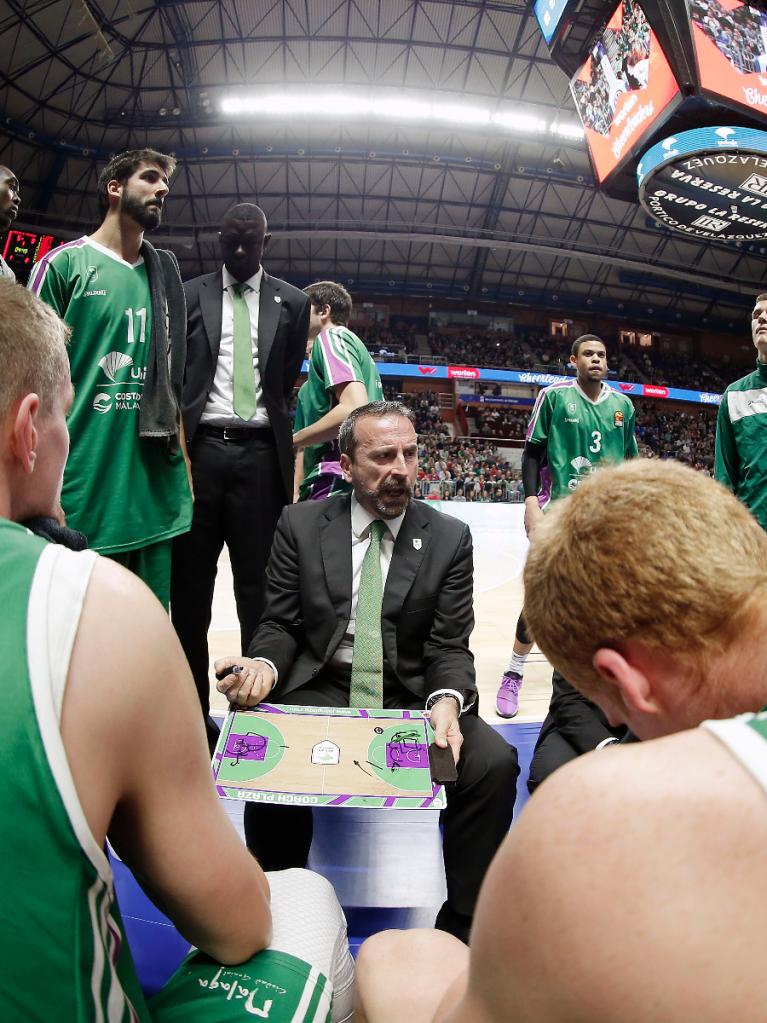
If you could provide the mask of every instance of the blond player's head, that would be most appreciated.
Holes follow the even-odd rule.
[[[50,515],[57,511],[63,469],[69,451],[66,416],[73,398],[66,347],[69,329],[51,308],[24,288],[8,280],[0,279],[0,425],[2,429],[2,449],[0,453],[0,494],[3,504],[0,514],[20,521],[33,515]]]
[[[63,377],[69,378],[66,344],[70,332],[68,327],[51,308],[24,288],[7,279],[0,279],[0,386],[0,420],[4,419],[14,402],[23,395],[34,392],[39,395],[44,411],[60,388]]]
[[[675,462],[638,459],[597,471],[570,496],[554,504],[534,534],[525,569],[525,615],[532,634],[547,658],[566,678],[597,702],[610,689],[612,662],[599,651],[618,651],[622,657],[637,649],[664,657],[693,688],[717,672],[746,636],[752,636],[758,616],[763,616],[767,585],[767,536],[747,509],[729,491],[703,474]]]

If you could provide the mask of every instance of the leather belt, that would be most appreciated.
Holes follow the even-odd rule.
[[[197,434],[202,434],[226,441],[239,443],[250,442],[254,440],[267,441],[272,439],[272,431],[268,428],[242,427],[224,427],[205,424],[200,424],[197,429]]]

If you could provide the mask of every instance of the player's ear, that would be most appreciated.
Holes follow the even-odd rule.
[[[652,673],[648,669],[643,652],[630,643],[625,643],[620,649],[609,647],[601,648],[596,651],[592,662],[595,669],[609,688],[608,692],[619,707],[623,709],[624,715],[622,719],[626,720],[626,714],[655,715],[658,709]]]
[[[108,198],[120,199],[122,194],[123,183],[116,179],[112,179],[107,184],[106,189]]]
[[[10,420],[10,428],[9,447],[25,474],[30,475],[34,470],[37,457],[37,451],[38,433],[36,424],[40,409],[40,400],[37,394],[29,393],[12,406],[9,416]]]
[[[348,483],[352,483],[351,468],[351,460],[347,453],[341,453],[340,458],[340,465],[344,480]]]

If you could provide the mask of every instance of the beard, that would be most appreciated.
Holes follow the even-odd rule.
[[[360,493],[364,496],[380,517],[386,519],[396,518],[405,511],[412,497],[412,484],[408,481],[396,482],[389,480],[373,490],[359,488]]]
[[[121,212],[129,216],[145,231],[150,231],[158,227],[161,221],[162,213],[162,207],[155,204],[157,200],[142,201],[129,194],[124,194],[121,203]]]

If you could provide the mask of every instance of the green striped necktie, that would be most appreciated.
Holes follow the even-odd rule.
[[[254,415],[257,408],[249,307],[243,293],[249,286],[243,282],[232,285],[233,321],[233,411],[241,419],[248,422]]]
[[[381,708],[383,699],[383,653],[381,627],[381,615],[383,588],[380,560],[381,537],[387,526],[382,520],[378,519],[370,523],[370,542],[363,560],[359,584],[349,702],[351,707],[364,708]]]

